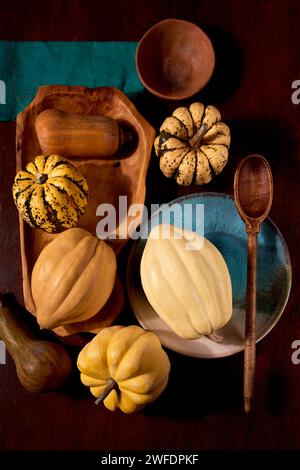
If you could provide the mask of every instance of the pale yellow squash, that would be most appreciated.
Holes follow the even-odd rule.
[[[167,385],[170,368],[170,364],[167,354],[163,351],[159,339],[154,333],[146,331],[137,326],[113,326],[103,330],[89,343],[83,349],[78,356],[77,365],[81,373],[81,380],[84,385],[88,386],[95,397],[105,397],[103,403],[109,410],[114,411],[120,409],[125,413],[132,413],[138,411],[146,405],[154,401],[163,391]]]
[[[156,312],[178,336],[188,339],[195,339],[205,335],[212,335],[216,329],[223,327],[230,320],[232,313],[232,291],[230,275],[225,260],[215,246],[207,239],[187,230],[182,230],[171,225],[158,225],[150,232],[143,254],[141,262],[141,278],[143,289],[150,304]]]

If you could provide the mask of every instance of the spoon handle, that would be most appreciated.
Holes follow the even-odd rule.
[[[248,231],[248,250],[247,273],[247,301],[246,310],[245,333],[244,371],[244,408],[246,413],[248,414],[251,408],[251,401],[253,393],[255,369],[256,351],[256,284],[257,262],[257,244],[258,232],[254,232]]]

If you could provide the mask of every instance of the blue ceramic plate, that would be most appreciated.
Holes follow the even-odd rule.
[[[224,337],[223,344],[216,343],[205,337],[195,340],[186,340],[177,336],[156,313],[147,301],[142,288],[140,277],[140,262],[149,229],[149,223],[142,225],[141,236],[134,244],[129,258],[127,274],[127,284],[130,302],[137,319],[143,327],[156,333],[164,346],[185,355],[204,358],[212,358],[228,356],[236,353],[244,349],[244,332],[247,264],[247,241],[244,225],[237,212],[233,198],[227,195],[216,193],[201,193],[179,198],[171,202],[160,211],[154,214],[151,219],[152,227],[162,222],[167,211],[179,204],[182,210],[175,212],[171,222],[181,227],[199,232],[216,245],[226,261],[231,276],[233,291],[233,315],[231,321],[223,328],[216,333]],[[289,296],[292,278],[290,257],[287,246],[279,230],[271,220],[268,219],[262,224],[258,239],[257,307],[257,341],[261,340],[275,325],[283,312]],[[204,204],[204,224],[201,224],[201,218],[196,218],[196,208],[200,204]]]

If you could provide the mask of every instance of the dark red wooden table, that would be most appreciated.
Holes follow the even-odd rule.
[[[289,303],[281,320],[270,334],[257,346],[256,394],[253,412],[247,418],[242,411],[242,354],[214,361],[195,360],[170,353],[172,372],[168,389],[156,402],[137,415],[128,416],[96,408],[86,389],[81,388],[76,376],[62,393],[45,396],[33,396],[24,391],[17,380],[13,362],[9,357],[7,365],[0,365],[0,449],[300,449],[300,367],[291,363],[291,343],[300,337],[299,263],[300,219],[299,190],[300,164],[300,105],[291,104],[292,82],[300,77],[300,2],[296,0],[228,0],[184,1],[74,0],[30,1],[2,0],[0,4],[0,39],[20,40],[137,40],[155,22],[168,17],[177,17],[193,21],[203,27],[211,36],[217,53],[217,69],[212,81],[199,98],[217,105],[232,128],[232,144],[229,162],[224,172],[206,189],[232,193],[234,170],[240,158],[252,152],[261,153],[269,159],[273,171],[275,192],[271,216],[280,228],[290,249],[293,267],[293,285]],[[11,196],[11,187],[15,171],[15,122],[0,123],[0,287],[2,292],[11,292],[21,301],[21,271],[17,214]],[[157,168],[157,162],[153,157],[148,176],[148,202],[165,202],[177,195],[200,190],[195,187],[183,190],[161,176]],[[146,93],[136,105],[156,128],[167,108]],[[129,323],[133,318],[128,305],[122,318]],[[121,276],[125,269],[127,249],[120,259]]]

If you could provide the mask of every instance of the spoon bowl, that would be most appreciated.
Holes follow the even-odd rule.
[[[273,185],[271,169],[266,159],[259,155],[254,154],[243,159],[236,171],[234,187],[236,203],[240,214],[244,221],[250,222],[255,220],[261,223],[266,217],[271,207],[272,203]]]

